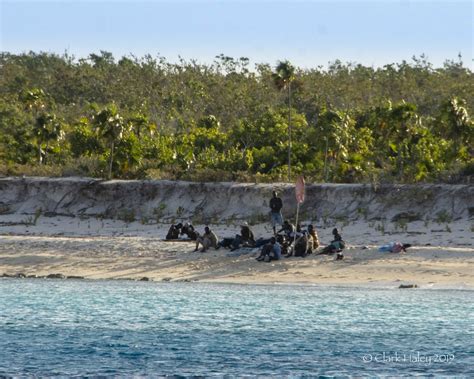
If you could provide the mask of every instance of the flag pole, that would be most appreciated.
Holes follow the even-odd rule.
[[[297,206],[296,219],[294,235],[293,248],[293,249],[295,248],[296,236],[298,223],[299,211],[300,206],[300,202],[297,202]]]
[[[305,192],[305,183],[303,175],[299,176],[296,182],[295,188],[295,192],[297,204],[296,221],[294,234],[293,249],[294,249],[296,241],[296,236],[298,223],[299,213],[300,204],[304,202]]]

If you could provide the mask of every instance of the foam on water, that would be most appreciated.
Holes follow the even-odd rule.
[[[318,376],[403,375],[407,374],[432,375],[448,374],[466,376],[474,376],[473,319],[473,291],[439,290],[405,290],[304,286],[223,285],[196,283],[160,283],[105,281],[61,281],[0,279],[0,375],[36,375],[43,376],[66,375],[181,375],[234,376],[257,375],[298,377],[303,376]]]

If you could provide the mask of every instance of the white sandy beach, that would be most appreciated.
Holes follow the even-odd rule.
[[[333,256],[312,255],[304,258],[284,258],[280,261],[268,263],[255,261],[258,249],[243,249],[233,252],[223,248],[202,253],[194,252],[194,242],[167,242],[162,240],[168,228],[167,224],[143,224],[139,222],[126,223],[118,220],[104,220],[63,217],[40,217],[35,225],[21,225],[22,217],[18,215],[2,215],[0,231],[0,274],[14,275],[20,273],[39,276],[58,273],[68,276],[82,276],[87,279],[139,279],[146,277],[155,281],[195,281],[241,283],[289,283],[390,286],[397,287],[401,284],[414,284],[423,288],[474,288],[474,243],[471,223],[465,220],[443,224],[420,222],[408,223],[402,232],[396,224],[385,225],[383,232],[380,225],[361,221],[337,226],[348,243],[343,261],[335,261]],[[412,244],[407,253],[397,254],[378,252],[377,247],[391,241],[399,241]],[[220,237],[233,236],[239,229],[239,225],[210,225]],[[328,243],[333,225],[320,225],[316,224],[322,244]],[[253,227],[256,236],[270,236],[270,224],[260,224]],[[205,227],[201,225],[196,227],[200,231]]]

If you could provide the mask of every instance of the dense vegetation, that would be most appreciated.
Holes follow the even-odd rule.
[[[210,65],[183,60],[174,65],[161,57],[124,57],[116,61],[108,51],[77,60],[72,57],[30,52],[22,55],[0,53],[0,172],[4,174],[75,175],[127,178],[161,178],[199,180],[287,180],[289,121],[291,126],[291,175],[303,173],[311,181],[372,182],[468,181],[474,172],[473,145],[474,126],[469,114],[474,105],[474,79],[471,71],[463,66],[462,61],[446,61],[443,68],[435,68],[422,56],[411,61],[375,68],[335,61],[325,69],[321,67],[308,70],[294,68],[286,61],[278,65],[258,64],[250,68],[248,58],[235,59],[221,55]]]

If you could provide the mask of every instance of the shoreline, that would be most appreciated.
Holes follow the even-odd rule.
[[[29,276],[25,277],[13,276],[4,274],[0,274],[0,281],[5,280],[45,281],[54,283],[66,281],[71,282],[94,283],[113,282],[143,283],[163,285],[190,285],[194,284],[201,285],[238,286],[267,287],[283,287],[310,288],[323,289],[327,288],[348,289],[389,290],[446,291],[474,291],[474,286],[470,285],[457,286],[455,285],[444,286],[434,285],[418,285],[414,287],[400,287],[399,283],[388,282],[384,283],[326,283],[296,282],[250,282],[228,281],[218,281],[178,280],[173,281],[161,280],[155,280],[149,279],[145,280],[130,278],[117,278],[119,279],[109,278],[99,279],[80,277],[49,278],[44,276],[33,277]]]

